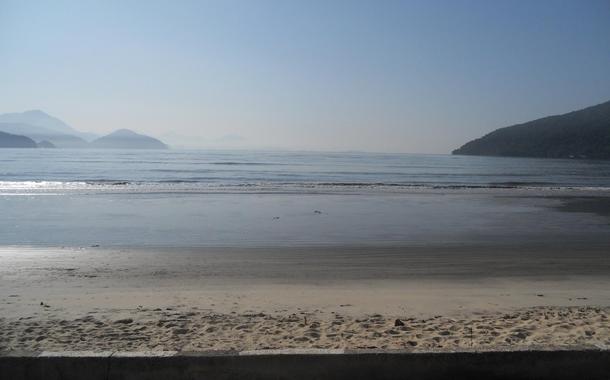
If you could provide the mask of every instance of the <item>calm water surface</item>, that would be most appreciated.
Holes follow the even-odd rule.
[[[608,242],[610,234],[607,218],[589,213],[564,213],[555,209],[562,201],[553,194],[563,196],[584,191],[606,197],[610,192],[610,161],[594,161],[395,154],[215,151],[170,150],[166,151],[56,150],[1,149],[0,157],[0,245],[17,245],[216,246],[414,244],[513,243],[517,241],[541,244],[565,240],[572,242]]]
[[[271,187],[308,189],[362,185],[367,186],[484,186],[499,187],[534,186],[610,187],[610,161],[558,160],[542,159],[395,154],[271,152],[209,151],[172,150],[160,151],[3,149],[0,153],[0,189],[15,187],[52,187],[56,188],[105,184],[140,186],[165,188],[170,184],[181,184],[182,188],[201,189],[235,187]],[[45,181],[48,183],[35,185],[34,181]]]

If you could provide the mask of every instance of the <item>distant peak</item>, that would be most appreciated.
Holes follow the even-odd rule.
[[[146,135],[140,134],[128,129],[119,129],[105,136],[103,136],[91,142],[91,147],[96,148],[135,149],[167,149],[167,146],[162,142],[152,137]]]
[[[49,116],[48,114],[43,111],[38,109],[33,109],[35,110],[28,110],[23,112],[23,114],[28,115],[28,114],[31,115],[48,116]]]
[[[122,128],[124,129],[118,129],[111,133],[111,135],[119,135],[124,136],[133,135],[137,135],[139,134],[129,129]]]

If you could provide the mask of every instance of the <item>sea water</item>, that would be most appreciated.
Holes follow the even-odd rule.
[[[338,153],[252,151],[163,150],[159,151],[28,149],[1,149],[0,154],[0,245],[219,246],[340,245],[406,245],[532,242],[539,243],[562,240],[589,242],[608,240],[608,221],[601,215],[559,212],[556,208],[566,196],[606,196],[610,191],[610,161],[599,161],[344,152]]]

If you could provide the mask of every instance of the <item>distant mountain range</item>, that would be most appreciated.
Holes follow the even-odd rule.
[[[3,132],[0,132],[0,148],[37,148],[36,142],[29,138],[24,136],[16,135]]]
[[[0,121],[0,131],[8,133],[26,136],[38,142],[41,141],[48,141],[57,147],[62,148],[87,148],[88,142],[82,138],[72,134],[68,134],[44,127],[24,123],[10,122],[4,122]]]
[[[4,133],[0,138],[0,147],[25,147],[24,145],[30,145],[21,140],[16,139],[10,136],[25,137],[34,142],[34,146],[26,147],[62,148],[146,149],[167,149],[167,145],[154,138],[125,129],[121,129],[102,137],[92,133],[78,131],[59,119],[49,115],[39,109],[20,113],[9,113],[0,115],[0,132]]]
[[[551,116],[520,124],[498,129],[480,138],[471,141],[451,153],[458,155],[512,156],[521,157],[610,159],[610,101],[604,103],[576,111],[560,115]]]
[[[100,136],[92,133],[81,132],[71,127],[61,120],[46,113],[40,110],[31,110],[20,113],[8,113],[0,115],[0,123],[13,123],[26,124],[32,127],[38,127],[42,129],[42,131],[50,131],[64,135],[70,135],[78,137],[84,141],[89,141]]]

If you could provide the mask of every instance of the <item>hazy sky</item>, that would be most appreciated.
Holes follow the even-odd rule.
[[[610,100],[610,0],[538,1],[458,1],[373,1],[288,1],[48,1],[0,0],[0,113],[42,108],[80,130],[104,133],[119,128],[129,128],[163,138],[168,133],[182,135],[203,146],[222,145],[267,148],[444,153],[495,128]]]

